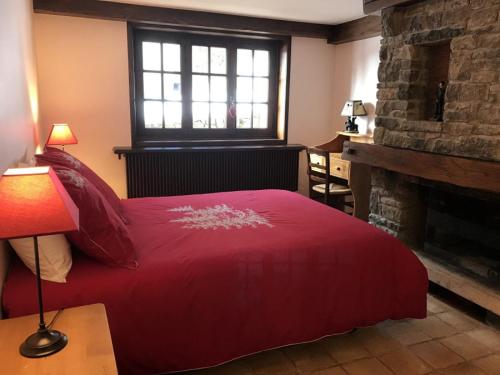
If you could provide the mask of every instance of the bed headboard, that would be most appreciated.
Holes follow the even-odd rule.
[[[2,290],[3,292],[3,287],[7,273],[9,261],[9,258],[10,248],[7,242],[8,241],[0,241],[0,300],[1,302]],[[2,308],[0,304],[0,320],[2,317]]]

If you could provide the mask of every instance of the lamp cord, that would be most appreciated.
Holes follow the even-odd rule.
[[[48,330],[49,329],[52,329],[53,326],[60,315],[63,311],[65,309],[61,309],[59,310],[58,310],[52,319],[47,325]]]

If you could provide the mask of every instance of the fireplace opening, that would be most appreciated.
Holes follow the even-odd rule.
[[[473,277],[477,280],[495,288],[500,288],[500,197],[496,195],[472,196],[436,189],[427,188],[427,208],[423,251],[441,264]]]

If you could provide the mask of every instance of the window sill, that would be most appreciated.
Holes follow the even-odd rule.
[[[221,152],[244,151],[267,151],[271,150],[294,151],[300,152],[306,147],[300,144],[285,144],[283,145],[237,145],[230,146],[226,145],[210,146],[168,146],[156,147],[152,146],[146,147],[123,147],[117,146],[113,148],[113,151],[120,159],[122,155],[133,154],[156,153],[169,153],[176,152],[181,153],[204,152]]]

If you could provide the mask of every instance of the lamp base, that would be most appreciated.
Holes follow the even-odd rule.
[[[59,331],[42,328],[35,333],[28,337],[20,347],[20,354],[26,357],[33,358],[45,357],[53,354],[64,348],[68,342],[67,336]]]

